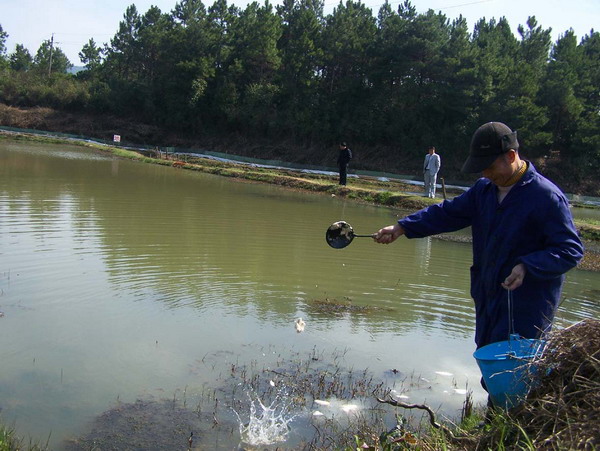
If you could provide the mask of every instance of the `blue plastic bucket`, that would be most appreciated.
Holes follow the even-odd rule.
[[[530,365],[534,358],[541,356],[545,344],[544,340],[527,339],[521,338],[516,335],[511,335],[508,341],[496,342],[480,348],[473,353],[480,369],[489,394],[494,405],[506,409],[517,406],[524,400],[532,386],[533,380],[536,376],[534,367]]]

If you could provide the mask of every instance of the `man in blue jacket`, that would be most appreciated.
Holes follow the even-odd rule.
[[[513,301],[512,313],[515,332],[526,338],[538,338],[550,330],[559,301],[566,272],[577,265],[583,255],[583,247],[576,231],[567,200],[559,188],[535,170],[533,164],[519,157],[517,135],[503,123],[491,122],[481,126],[472,137],[469,156],[462,168],[462,172],[479,173],[483,176],[469,190],[453,199],[429,207],[399,220],[397,224],[380,229],[374,239],[381,244],[389,244],[402,235],[412,239],[454,231],[471,226],[473,238],[473,264],[471,268],[471,295],[475,302],[476,316],[475,342],[478,348],[494,342],[507,340],[509,333],[509,314],[507,290],[511,290]]]

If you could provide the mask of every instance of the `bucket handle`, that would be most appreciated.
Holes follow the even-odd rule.
[[[513,304],[512,291],[509,289],[507,289],[508,312],[508,318],[509,324],[508,323],[509,338],[509,342],[511,337],[515,333],[514,328],[513,308]]]

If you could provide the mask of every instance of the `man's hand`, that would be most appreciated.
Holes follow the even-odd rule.
[[[397,223],[396,224],[382,228],[375,234],[373,238],[377,243],[384,244],[389,244],[396,240],[399,237],[405,233],[404,229]]]
[[[514,290],[522,285],[525,276],[527,271],[524,264],[520,263],[513,268],[511,273],[504,281],[501,285],[504,288],[508,290]]]

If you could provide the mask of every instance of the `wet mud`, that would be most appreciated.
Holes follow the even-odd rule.
[[[137,400],[135,403],[121,404],[103,413],[93,421],[89,432],[80,437],[68,441],[65,445],[66,451],[117,450],[138,450],[157,451],[173,449],[201,449],[194,446],[194,441],[198,442],[202,435],[203,424],[208,420],[207,416],[183,407],[172,401]]]

